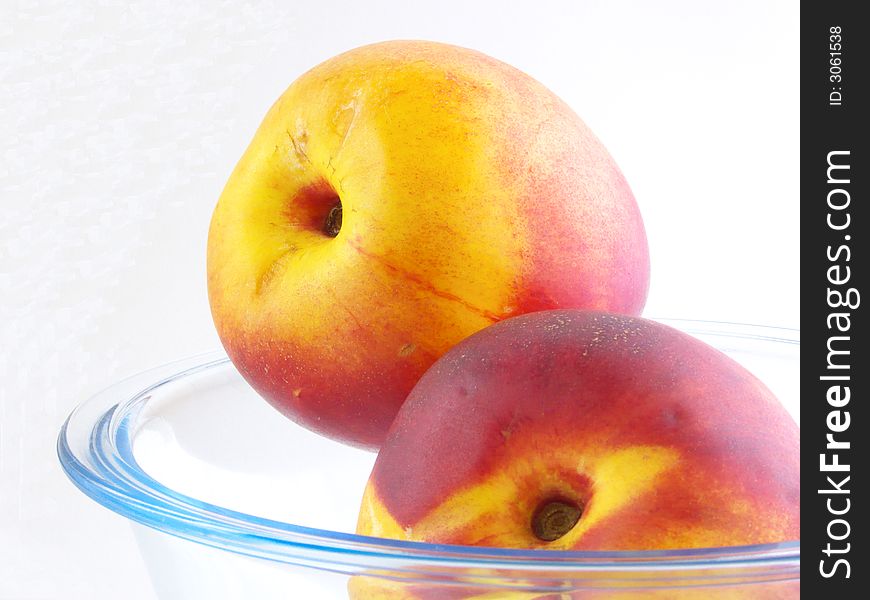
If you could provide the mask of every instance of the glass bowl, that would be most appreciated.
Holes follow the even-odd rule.
[[[221,352],[179,361],[127,379],[94,396],[71,413],[58,437],[60,463],[73,483],[94,500],[129,519],[160,598],[404,598],[678,598],[799,598],[800,543],[792,539],[769,545],[644,552],[576,552],[516,550],[424,544],[353,535],[361,494],[376,455],[325,439],[287,420],[258,397]],[[762,379],[799,421],[799,331],[733,323],[659,319],[724,351]]]

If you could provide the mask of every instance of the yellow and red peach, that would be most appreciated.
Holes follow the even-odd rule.
[[[377,459],[364,494],[357,532],[364,535],[450,544],[565,550],[655,550],[773,543],[800,539],[799,428],[763,383],[723,353],[675,329],[644,319],[590,311],[556,310],[523,315],[498,323],[468,338],[446,353],[419,381],[398,414]]]
[[[298,78],[274,104],[227,183],[213,214],[208,241],[208,293],[215,325],[230,358],[253,387],[284,414],[319,433],[372,449],[379,446],[401,403],[421,375],[446,350],[469,335],[505,317],[542,309],[577,307],[639,314],[646,299],[649,271],[648,250],[641,217],[627,182],[602,144],[568,106],[538,82],[510,66],[472,50],[431,42],[394,41],[359,48],[328,60]]]

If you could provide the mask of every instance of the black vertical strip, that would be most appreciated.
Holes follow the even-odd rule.
[[[867,456],[870,452],[867,404],[870,400],[870,334],[867,327],[870,293],[867,287],[867,239],[870,235],[867,188],[868,168],[867,138],[870,107],[865,91],[870,69],[866,54],[870,23],[858,16],[856,3],[818,1],[801,5],[801,319],[802,341],[801,372],[802,488],[801,593],[809,598],[866,598],[870,588],[869,535],[866,528],[867,494],[857,490],[868,488]]]

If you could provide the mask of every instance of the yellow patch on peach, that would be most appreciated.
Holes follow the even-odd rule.
[[[435,539],[461,538],[463,544],[562,550],[573,548],[586,532],[654,489],[656,479],[678,464],[679,454],[672,449],[652,446],[639,446],[598,452],[588,448],[581,452],[574,448],[564,448],[505,460],[500,467],[477,483],[454,493],[418,522],[404,526],[396,521],[378,496],[375,486],[368,486],[363,499],[357,532],[364,535],[421,541]],[[550,498],[562,498],[573,501],[583,507],[583,514],[577,525],[565,535],[553,542],[545,542],[535,536],[531,527],[531,517],[539,503]],[[566,466],[591,483],[589,489],[579,489],[579,485],[572,486],[562,474]],[[525,486],[532,486],[544,492],[534,495],[524,493]],[[496,522],[505,524],[502,532],[493,534],[491,525]],[[595,481],[605,481],[608,485],[596,486]],[[585,456],[584,461],[577,463],[576,456]]]

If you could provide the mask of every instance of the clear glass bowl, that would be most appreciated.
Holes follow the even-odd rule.
[[[799,540],[761,546],[642,552],[567,552],[514,550],[410,543],[353,535],[360,498],[375,456],[320,437],[283,418],[252,391],[223,354],[215,353],[175,362],[122,381],[91,398],[72,413],[60,432],[57,449],[64,469],[74,484],[98,503],[130,519],[160,598],[415,598],[677,598],[799,598]],[[799,331],[728,323],[661,319],[723,350],[762,379],[799,420]]]

